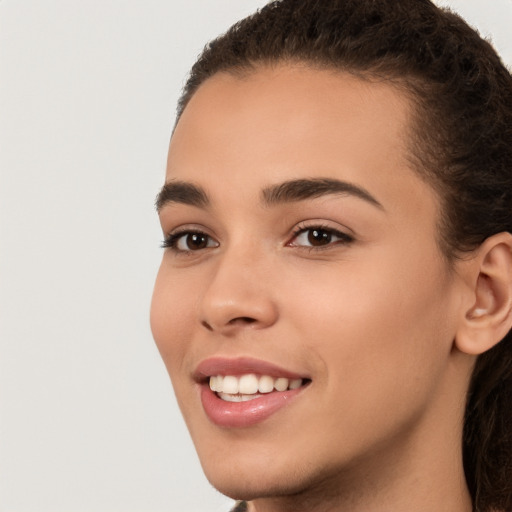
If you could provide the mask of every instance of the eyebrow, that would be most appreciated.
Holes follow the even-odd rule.
[[[299,179],[286,181],[280,184],[274,185],[267,187],[262,190],[262,199],[265,204],[271,206],[284,203],[296,202],[332,194],[351,195],[363,200],[383,210],[382,204],[365,189],[352,183],[331,178],[315,178],[311,179]]]
[[[160,212],[165,205],[172,203],[185,204],[202,208],[206,208],[210,203],[207,195],[203,188],[197,185],[188,182],[176,181],[171,181],[164,184],[157,196],[155,201],[155,205],[157,212]]]
[[[269,206],[306,200],[334,194],[351,195],[361,199],[383,210],[383,205],[365,189],[352,183],[331,178],[312,178],[310,179],[299,179],[286,181],[282,183],[265,187],[261,193],[262,202]],[[201,208],[206,208],[211,204],[207,194],[203,188],[195,184],[176,180],[165,183],[158,194],[155,203],[157,212],[161,211],[164,206],[170,203],[184,204]]]

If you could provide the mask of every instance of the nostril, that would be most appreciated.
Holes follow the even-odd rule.
[[[204,327],[208,330],[211,331],[213,331],[213,329],[206,321],[202,321],[201,324]]]
[[[227,323],[231,325],[232,325],[240,323],[247,324],[251,324],[257,321],[256,320],[256,319],[249,317],[237,317],[232,319]]]
[[[257,322],[257,320],[251,317],[236,317],[229,320],[224,326],[220,325],[218,328],[215,323],[211,324],[206,320],[201,321],[201,325],[209,331],[216,331],[217,329],[221,330],[225,327],[232,327],[248,325]]]

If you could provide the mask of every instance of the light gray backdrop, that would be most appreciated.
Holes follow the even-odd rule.
[[[174,115],[174,106],[188,69],[206,41],[265,2],[259,0],[0,0],[0,512],[171,512],[228,511],[231,502],[212,490],[203,476],[174,399],[168,378],[152,341],[148,321],[149,302],[160,255],[160,234],[152,203],[164,176],[167,146]],[[491,37],[507,62],[512,64],[512,0],[454,0],[442,3],[453,5],[487,36]]]

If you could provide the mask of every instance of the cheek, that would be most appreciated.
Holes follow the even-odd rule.
[[[198,293],[183,277],[178,277],[167,269],[164,255],[164,260],[159,270],[156,280],[151,304],[150,317],[151,330],[158,349],[171,377],[175,374],[175,370],[180,366],[185,356],[190,336],[190,329],[194,325],[192,315],[195,310],[193,299]]]
[[[406,408],[427,399],[446,363],[453,339],[450,316],[450,283],[434,255],[414,258],[402,259],[381,252],[379,260],[373,262],[353,261],[340,263],[335,273],[332,268],[321,269],[308,279],[302,279],[302,293],[290,293],[287,302],[288,314],[293,316],[304,343],[312,353],[319,357],[325,370],[317,379],[334,393],[340,401],[363,414],[362,405],[371,413],[385,405]]]

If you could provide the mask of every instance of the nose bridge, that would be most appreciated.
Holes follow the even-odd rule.
[[[265,256],[262,250],[251,244],[238,244],[230,247],[220,254],[214,265],[209,283],[202,297],[200,312],[200,322],[210,330],[226,333],[249,326],[253,328],[262,328],[273,324],[277,318],[277,309],[272,296],[272,284],[270,276],[272,272],[272,265],[271,258]]]

